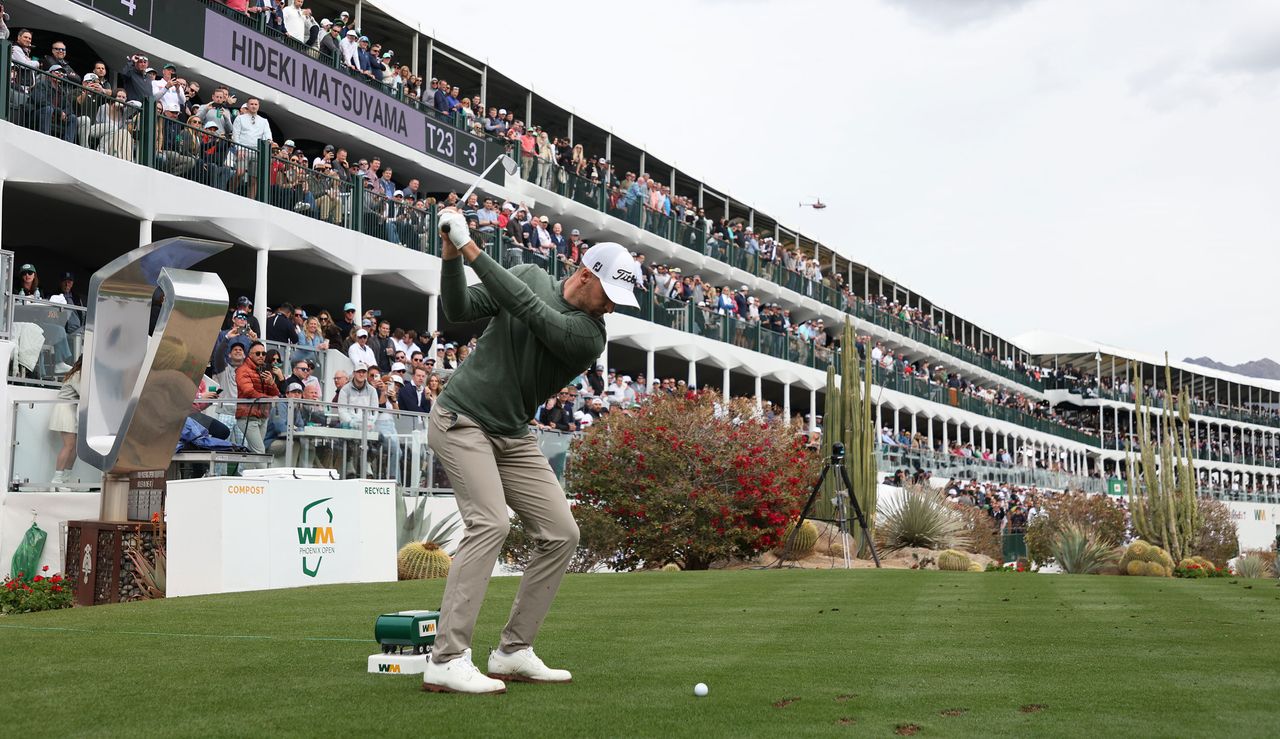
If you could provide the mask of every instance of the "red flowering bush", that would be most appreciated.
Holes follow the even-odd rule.
[[[589,506],[610,515],[621,527],[623,539],[610,564],[620,570],[679,561],[685,569],[705,569],[718,560],[752,557],[779,544],[787,523],[798,515],[818,470],[819,460],[784,423],[768,425],[755,418],[753,403],[734,399],[727,407],[716,392],[705,392],[679,397],[661,395],[629,414],[612,413],[574,442],[566,484],[581,506]]]
[[[16,578],[6,577],[0,585],[0,613],[6,614],[17,613],[26,613],[72,607],[74,585],[66,581],[59,574],[47,575],[48,566],[43,566],[42,573],[28,579],[24,573],[18,573]]]

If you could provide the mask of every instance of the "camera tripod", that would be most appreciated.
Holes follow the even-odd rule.
[[[839,525],[842,533],[847,534],[847,516],[844,512],[844,501],[847,500],[852,506],[853,512],[864,536],[876,567],[880,569],[881,565],[863,511],[852,491],[853,486],[843,463],[845,455],[844,445],[838,441],[832,444],[832,454],[826,461],[797,520],[782,550],[783,556],[779,558],[778,564],[780,568],[787,553],[793,551],[794,542],[815,501],[828,474],[834,467],[838,470],[846,490],[837,493],[835,501],[840,511]]]

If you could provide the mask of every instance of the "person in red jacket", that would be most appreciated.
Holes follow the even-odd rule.
[[[246,446],[254,453],[265,453],[264,435],[266,423],[271,409],[269,400],[279,398],[280,394],[269,369],[265,365],[266,347],[258,340],[251,344],[245,361],[236,371],[237,396],[240,401],[236,408],[237,424],[242,426]]]

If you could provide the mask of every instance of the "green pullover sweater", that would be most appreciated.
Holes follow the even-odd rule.
[[[491,434],[515,438],[528,433],[528,424],[536,408],[599,358],[606,344],[605,322],[571,306],[562,296],[563,284],[535,265],[519,265],[507,271],[484,252],[470,265],[482,282],[478,285],[467,287],[462,257],[443,261],[441,276],[441,302],[444,314],[450,321],[463,322],[492,318],[473,351],[451,377],[437,402],[446,409],[470,417]]]

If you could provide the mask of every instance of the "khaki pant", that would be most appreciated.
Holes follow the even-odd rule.
[[[531,646],[549,609],[580,537],[564,492],[531,433],[517,439],[487,434],[472,418],[446,410],[437,403],[429,416],[428,446],[437,455],[452,482],[465,530],[450,569],[441,609],[439,632],[433,650],[433,660],[441,664],[460,656],[471,644],[474,627],[492,572],[509,529],[508,506],[518,514],[526,531],[536,543],[536,552],[525,571],[499,646],[507,653]]]

